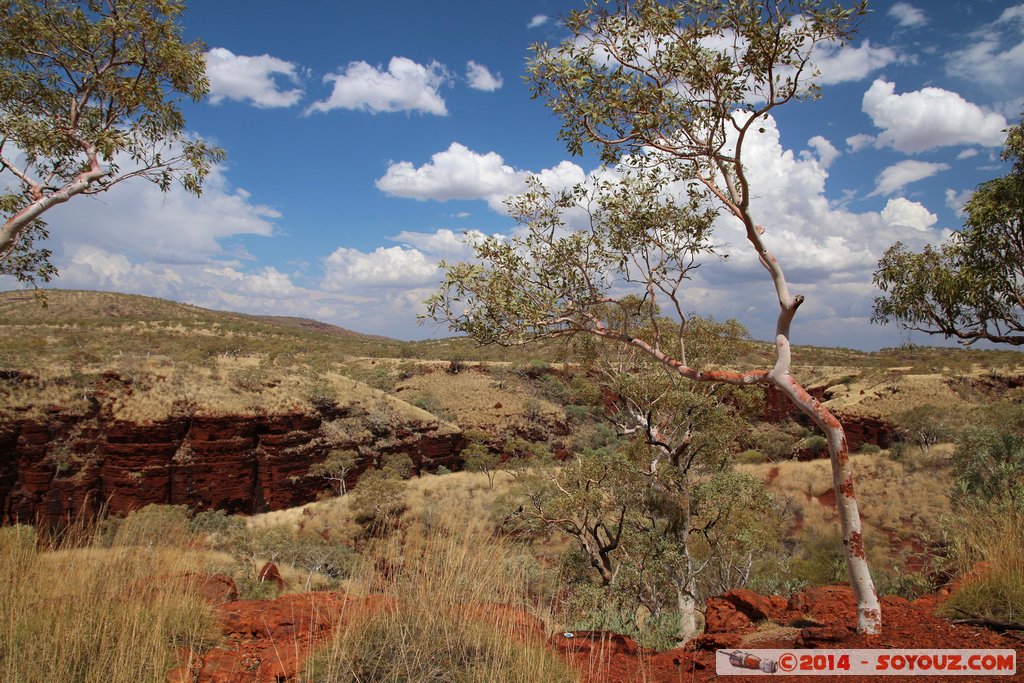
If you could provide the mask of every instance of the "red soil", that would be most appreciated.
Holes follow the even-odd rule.
[[[582,683],[705,683],[715,680],[715,650],[726,648],[827,648],[832,649],[955,648],[1015,649],[1018,654],[1018,674],[991,680],[1024,680],[1024,639],[978,627],[954,624],[934,614],[942,596],[934,595],[911,602],[891,595],[882,599],[884,621],[881,636],[861,636],[848,628],[855,622],[855,603],[848,587],[832,586],[807,590],[788,599],[738,589],[708,600],[706,611],[707,631],[684,647],[658,653],[642,648],[626,636],[597,632],[557,634],[548,640],[550,647],[576,666]],[[270,601],[233,601],[217,607],[225,644],[203,654],[189,653],[192,663],[170,673],[168,683],[299,683],[304,660],[317,645],[326,641],[335,627],[361,615],[395,608],[395,602],[380,596],[357,597],[339,593],[289,594]],[[542,626],[532,615],[516,612],[515,623],[524,625],[518,637],[543,638]],[[508,607],[481,604],[478,615],[484,620],[498,617],[507,624]],[[897,677],[844,677],[844,681],[902,680]],[[772,676],[774,680],[812,681],[811,677]],[[756,624],[769,620],[780,628],[759,629]],[[913,677],[913,681],[948,680],[939,677]],[[737,682],[749,677],[728,677]],[[968,681],[968,676],[949,680]]]

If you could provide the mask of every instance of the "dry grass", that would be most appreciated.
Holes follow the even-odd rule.
[[[956,572],[962,577],[960,586],[942,607],[943,612],[952,618],[977,617],[1021,624],[1024,620],[1024,512],[1008,510],[966,510],[960,511],[951,521],[951,535]]]
[[[470,368],[456,374],[435,371],[417,375],[397,383],[394,392],[407,402],[425,401],[438,407],[440,411],[465,429],[496,430],[500,432],[533,427],[539,424],[549,427],[566,422],[562,408],[542,398],[537,397],[518,378],[508,377],[502,382],[476,368]]]
[[[863,524],[865,546],[873,566],[882,569],[884,573],[893,573],[910,562],[919,566],[926,559],[919,554],[941,536],[942,520],[951,513],[949,486],[951,474],[944,456],[952,446],[939,446],[926,455],[913,451],[903,463],[894,461],[885,453],[852,456],[857,498]],[[838,517],[834,505],[829,504],[833,488],[830,463],[827,459],[807,462],[785,462],[774,464],[738,465],[737,469],[767,481],[772,470],[778,469],[770,488],[777,495],[788,501],[799,529],[797,537],[806,539],[839,537]]]
[[[82,548],[67,540],[52,551],[38,544],[34,531],[27,527],[0,528],[0,554],[5,560],[5,578],[0,584],[0,680],[11,683],[62,681],[79,681],[87,683],[164,683],[169,669],[189,662],[180,660],[182,652],[200,652],[215,642],[217,635],[209,608],[197,597],[195,583],[184,576],[194,563],[182,560],[182,549],[129,546],[102,548],[90,541]]]
[[[552,683],[578,680],[569,667],[546,647],[547,630],[528,588],[530,579],[513,548],[490,534],[485,525],[465,518],[457,507],[448,504],[429,532],[418,524],[381,542],[368,556],[349,586],[350,591],[374,596],[385,607],[364,618],[352,618],[336,632],[332,641],[307,662],[306,677],[315,682],[399,681],[416,683],[440,680],[462,682]]]
[[[441,475],[424,475],[407,480],[404,485],[404,502],[407,510],[403,513],[404,523],[428,527],[448,508],[458,509],[461,518],[468,522],[490,522],[501,498],[507,494],[516,482],[511,474],[501,471],[496,474],[493,488],[489,487],[486,475],[482,473],[460,472]],[[247,525],[253,528],[265,528],[281,525],[296,528],[301,522],[342,532],[355,529],[354,514],[351,508],[352,496],[347,495],[327,499],[306,505],[251,516],[246,519]]]

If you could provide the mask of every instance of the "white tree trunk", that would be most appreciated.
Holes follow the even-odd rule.
[[[861,520],[854,492],[853,476],[845,434],[841,423],[825,406],[815,399],[787,373],[781,377],[772,376],[774,385],[784,392],[826,434],[832,469],[833,481],[848,573],[857,606],[857,632],[864,634],[878,634],[881,630],[881,613],[878,598],[866,559],[864,550]]]

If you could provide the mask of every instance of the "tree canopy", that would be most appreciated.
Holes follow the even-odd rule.
[[[48,233],[40,218],[47,210],[78,195],[96,194],[128,178],[143,177],[166,191],[177,181],[188,191],[198,195],[211,166],[225,157],[223,151],[187,133],[179,103],[183,97],[198,102],[209,90],[202,42],[184,42],[177,20],[186,8],[182,0],[0,0],[0,176],[4,183],[0,188],[0,271],[26,282],[47,281],[55,274],[49,251],[35,246]]]
[[[1002,155],[1003,160],[1013,162],[1008,175],[982,183],[963,207],[966,214],[965,227],[937,247],[927,247],[920,253],[914,253],[898,242],[884,253],[874,274],[874,282],[884,294],[875,300],[873,321],[883,323],[894,321],[908,329],[957,339],[966,346],[982,340],[1013,345],[1024,345],[1024,131],[1020,123],[1009,129]]]
[[[428,315],[484,343],[517,344],[544,337],[585,334],[640,350],[681,377],[701,382],[775,385],[827,434],[849,573],[858,604],[858,629],[878,633],[881,613],[865,558],[846,440],[839,420],[791,376],[790,326],[805,297],[791,293],[782,268],[767,242],[768,230],[756,220],[756,201],[743,164],[745,143],[763,130],[762,120],[781,105],[818,96],[812,59],[815,45],[850,40],[867,8],[863,2],[849,7],[812,0],[682,0],[588,1],[584,9],[570,14],[564,23],[573,35],[558,46],[536,45],[528,70],[533,93],[562,119],[560,136],[574,155],[594,145],[606,166],[583,185],[564,191],[534,183],[528,192],[508,203],[521,228],[509,238],[484,238],[475,242],[475,263],[443,264],[446,275],[438,292],[428,300]],[[719,220],[738,220],[768,277],[778,305],[775,366],[738,372],[712,366],[698,367],[688,361],[687,320],[695,300],[685,287],[702,260],[719,253],[713,231]],[[636,336],[628,325],[633,316],[610,313],[638,300],[673,313],[681,323],[671,330],[653,318],[650,336]]]

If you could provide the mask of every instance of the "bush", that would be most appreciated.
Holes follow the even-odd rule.
[[[751,449],[749,449],[740,453],[735,456],[735,462],[738,464],[761,464],[769,461],[767,456],[759,451]]]
[[[868,455],[873,455],[882,452],[882,448],[875,444],[869,443],[863,443],[858,450],[858,453]]]
[[[991,427],[969,427],[961,435],[953,458],[954,478],[954,497],[960,504],[1003,507],[1024,513],[1024,438],[1010,432],[1001,432]]]
[[[967,616],[1005,622],[1024,623],[1024,556],[1020,553],[1024,544],[1024,511],[1011,512],[991,506],[963,509],[950,520],[947,528],[951,541],[949,553],[953,566],[962,579],[959,587],[940,608],[945,615],[956,618]]]
[[[332,385],[324,381],[316,381],[306,388],[306,399],[316,411],[322,414],[326,414],[336,410],[338,397],[336,388]]]
[[[811,453],[815,456],[819,456],[827,451],[828,444],[825,437],[818,435],[812,435],[803,438],[793,446],[794,451]]]
[[[777,461],[791,457],[794,445],[797,439],[776,426],[770,425],[763,425],[750,431],[746,436],[743,441],[747,449],[757,451],[765,455],[768,460]]]
[[[368,534],[378,536],[385,535],[397,527],[400,518],[405,509],[405,486],[401,479],[390,477],[380,470],[370,470],[363,474],[351,495],[351,507],[357,523],[361,525]]]
[[[806,585],[814,586],[829,585],[847,581],[847,571],[841,538],[834,535],[808,534],[799,547],[799,555],[792,560],[790,567],[794,579]]]
[[[951,440],[955,437],[960,418],[959,414],[950,409],[930,404],[926,404],[899,413],[896,417],[896,422],[905,438],[909,442],[919,446],[927,452],[935,444]]]

